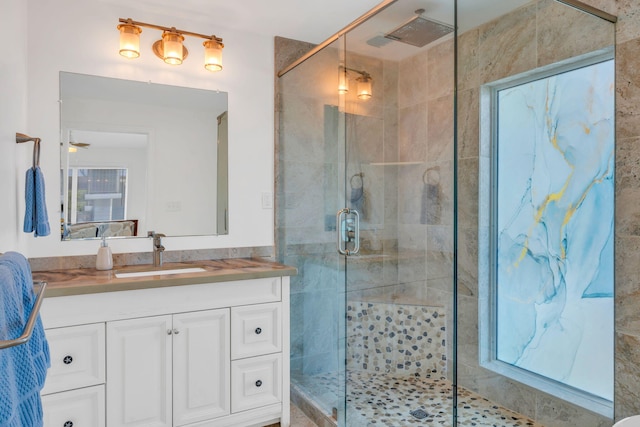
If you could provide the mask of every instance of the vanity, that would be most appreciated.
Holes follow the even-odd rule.
[[[48,281],[41,314],[51,352],[51,365],[42,395],[46,427],[123,426],[182,426],[215,427],[263,426],[279,422],[281,426],[289,426],[289,276],[296,274],[295,268],[257,259],[227,259],[165,264],[160,271],[149,273],[150,266],[135,266],[107,271],[88,269],[34,272],[34,280]]]

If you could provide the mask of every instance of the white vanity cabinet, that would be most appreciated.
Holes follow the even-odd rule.
[[[108,426],[181,426],[230,414],[229,308],[107,322],[107,350],[108,370],[107,378]]]
[[[63,340],[56,339],[56,334],[98,330],[96,338],[83,338],[84,353],[98,353],[90,363],[83,357],[76,363],[86,365],[81,371],[91,372],[60,377],[52,365],[45,387],[43,399],[46,427],[127,426],[166,426],[221,427],[262,426],[278,422],[284,427],[289,427],[289,276],[188,285],[45,298],[41,311],[52,353],[59,353],[64,361]],[[83,416],[59,412],[65,404]],[[65,401],[65,393],[71,397]]]

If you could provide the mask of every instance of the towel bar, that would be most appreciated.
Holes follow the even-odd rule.
[[[40,152],[40,145],[41,139],[37,137],[31,137],[25,134],[19,133],[16,132],[16,143],[22,143],[32,141],[34,142],[33,157],[33,168],[39,166]]]
[[[41,285],[39,293],[33,306],[26,325],[23,331],[22,335],[15,339],[9,340],[0,340],[0,349],[10,348],[18,345],[26,343],[31,337],[36,321],[40,308],[46,287],[48,283],[40,281],[42,282],[36,282]]]

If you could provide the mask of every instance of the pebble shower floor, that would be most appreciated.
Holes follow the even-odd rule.
[[[443,379],[431,379],[412,376],[399,376],[351,370],[348,374],[347,391],[347,427],[393,427],[416,426],[452,426],[452,383]],[[498,405],[468,390],[458,387],[458,426],[499,427],[525,426],[544,427],[526,417]],[[340,381],[336,375],[318,375],[310,377],[293,378],[293,386],[303,388],[310,400],[327,402],[334,401],[340,393]],[[420,419],[410,413],[421,409],[428,415],[424,418]]]

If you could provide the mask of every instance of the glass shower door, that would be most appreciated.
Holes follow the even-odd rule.
[[[291,283],[291,357],[292,401],[312,413],[320,425],[332,418],[340,427],[421,425],[431,423],[454,426],[454,289],[453,285],[454,171],[453,164],[454,30],[454,3],[429,12],[430,0],[394,2],[280,77],[278,89],[278,148],[276,152],[276,244],[279,261],[299,268]]]
[[[454,352],[453,348],[454,302],[453,272],[454,94],[454,1],[435,7],[432,1],[398,1],[347,33],[344,59],[345,79],[350,90],[342,94],[345,126],[345,195],[348,209],[359,212],[359,252],[346,257],[346,427],[372,426],[454,425]]]
[[[344,54],[344,39],[340,38],[279,79],[278,146],[276,153],[276,244],[278,261],[298,268],[298,275],[291,278],[291,387],[292,403],[311,409],[316,420],[338,421],[339,425],[345,425],[344,328],[346,268],[344,255],[339,253],[338,246],[352,249],[353,242],[339,242],[337,212],[346,207],[344,194],[345,118],[338,89],[340,65]],[[344,215],[339,219],[351,219]]]

